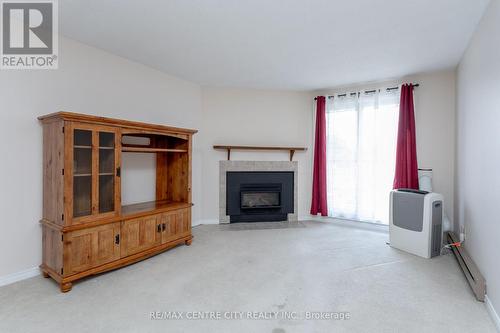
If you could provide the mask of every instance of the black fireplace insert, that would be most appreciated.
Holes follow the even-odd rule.
[[[227,172],[226,179],[227,186],[226,193],[226,214],[230,216],[230,222],[256,222],[279,221],[286,221],[289,213],[294,213],[294,181],[293,172]]]

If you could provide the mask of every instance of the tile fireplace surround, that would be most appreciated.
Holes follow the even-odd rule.
[[[297,209],[298,205],[298,161],[231,161],[224,160],[219,162],[219,224],[226,224],[230,223],[230,217],[226,213],[226,178],[227,172],[243,171],[252,172],[275,172],[279,171],[294,172],[294,213],[288,215],[288,221],[297,221],[298,217],[298,213]]]

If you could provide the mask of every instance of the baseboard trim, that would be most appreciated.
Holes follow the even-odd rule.
[[[7,285],[20,281],[37,276],[41,274],[39,267],[38,266],[29,269],[14,273],[10,274],[0,277],[0,287],[3,286]]]
[[[199,219],[201,220],[193,221],[192,226],[204,225],[211,224],[219,224],[219,220],[217,219]]]
[[[493,306],[493,305],[488,297],[488,295],[486,295],[485,298],[485,305],[487,310],[495,325],[498,332],[500,332],[500,318],[497,312]]]

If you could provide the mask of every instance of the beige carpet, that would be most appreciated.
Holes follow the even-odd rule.
[[[452,255],[445,255],[428,261],[393,249],[386,245],[388,234],[318,222],[303,222],[290,227],[276,224],[221,226],[214,225],[194,227],[195,238],[191,247],[182,246],[139,263],[75,283],[72,292],[63,295],[52,280],[38,277],[0,288],[0,332],[275,332],[496,332],[483,304],[475,300]],[[309,311],[337,317],[318,320],[306,319]],[[213,319],[196,319],[202,312],[213,314]],[[156,320],[151,320],[151,312],[159,312]],[[230,315],[242,319],[227,319]]]

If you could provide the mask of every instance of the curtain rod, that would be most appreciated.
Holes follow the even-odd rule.
[[[398,87],[390,87],[385,89],[388,91],[395,90],[399,89],[399,87]],[[373,93],[377,91],[377,90],[368,90],[363,92],[366,94],[371,93]],[[340,94],[336,96],[339,97],[346,97],[347,95],[348,94]],[[419,87],[419,84],[417,83],[412,85],[414,86],[412,87]],[[325,97],[332,98],[336,95],[329,95]],[[359,93],[351,93],[348,95],[352,96],[353,96]],[[315,100],[317,100],[316,96],[314,99]],[[381,90],[379,89],[378,89],[379,92]]]

